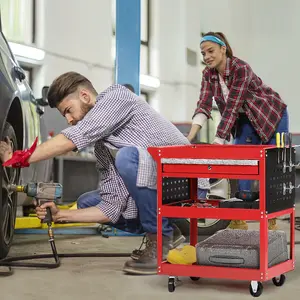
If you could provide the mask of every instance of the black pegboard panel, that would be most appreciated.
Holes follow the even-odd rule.
[[[275,212],[293,207],[295,203],[295,189],[289,190],[284,191],[284,183],[288,188],[290,185],[295,186],[295,167],[293,167],[291,171],[287,167],[285,172],[283,172],[283,168],[282,151],[286,154],[286,161],[288,166],[290,164],[290,155],[292,159],[292,164],[295,164],[295,148],[292,148],[291,155],[289,149],[285,152],[285,148],[282,150],[274,149],[270,149],[266,150],[266,211],[269,213]]]
[[[163,177],[162,184],[162,200],[163,204],[168,204],[173,203],[179,201],[186,200],[190,199],[190,179],[186,178],[175,178]]]

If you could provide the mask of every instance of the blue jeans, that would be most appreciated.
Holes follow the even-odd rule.
[[[106,225],[108,225],[117,229],[135,234],[140,234],[144,233],[141,223],[139,219],[140,218],[132,219],[126,219],[122,217],[121,215],[117,223],[106,223]],[[91,207],[93,207],[99,204],[101,200],[100,196],[100,192],[99,190],[96,190],[85,193],[78,198],[77,203],[77,208],[80,209]]]
[[[139,160],[139,154],[136,147],[124,147],[118,151],[115,162],[116,167],[125,184],[128,191],[134,200],[138,209],[138,218],[129,220],[125,219],[121,216],[116,224],[109,223],[108,225],[124,231],[127,231],[133,233],[142,233],[144,232],[157,234],[157,190],[150,189],[145,187],[139,187],[136,185]],[[77,206],[79,209],[96,206],[101,200],[99,191],[95,190],[81,195],[77,201]],[[171,236],[173,230],[171,221],[163,217],[162,228],[163,235]],[[206,195],[206,191],[198,189],[198,195],[202,197]]]
[[[252,125],[246,115],[243,114],[238,121],[237,135],[234,141],[234,144],[239,145],[245,145],[249,144],[258,145],[263,143]],[[274,134],[268,142],[263,144],[271,145],[276,145],[276,132],[282,133],[280,132],[289,133],[289,118],[288,113],[286,109],[278,125]],[[238,191],[251,191],[251,180],[239,180],[238,187]]]

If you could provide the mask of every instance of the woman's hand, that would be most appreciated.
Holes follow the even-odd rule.
[[[194,139],[201,128],[201,126],[197,124],[193,124],[187,137],[187,138],[190,142]]]

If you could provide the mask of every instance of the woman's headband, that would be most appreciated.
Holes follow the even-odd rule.
[[[226,45],[222,40],[217,37],[210,35],[209,35],[202,37],[202,38],[200,42],[200,46],[203,42],[207,41],[210,41],[226,47]]]

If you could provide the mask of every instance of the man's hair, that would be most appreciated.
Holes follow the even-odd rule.
[[[47,97],[50,108],[58,107],[56,106],[66,97],[71,94],[75,92],[79,86],[84,87],[97,96],[97,93],[91,82],[87,78],[80,74],[75,72],[68,72],[61,75],[55,79],[49,88]]]

